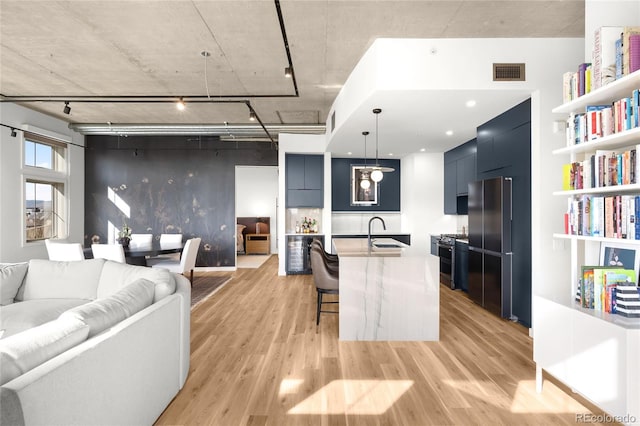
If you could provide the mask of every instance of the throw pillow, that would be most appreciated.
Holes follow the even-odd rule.
[[[90,327],[89,337],[92,337],[104,331],[150,305],[151,305],[154,296],[155,284],[145,279],[139,279],[123,288],[111,296],[82,305],[69,310],[61,314],[59,318],[73,318],[81,321]]]
[[[58,319],[5,338],[0,341],[0,386],[4,384],[86,340],[89,330],[88,326],[79,321],[71,319]]]
[[[0,265],[0,306],[8,305],[13,303],[19,289],[23,282],[28,269],[28,263],[4,264]]]
[[[12,304],[2,307],[0,313],[0,328],[4,330],[3,334],[0,338],[5,338],[56,319],[64,312],[79,305],[87,303],[85,299],[37,299]]]
[[[63,298],[67,299],[74,298],[92,300],[96,298],[99,278],[105,261],[101,259],[91,259],[80,261],[54,261],[39,259],[31,259],[29,263],[29,272],[26,276],[24,284],[18,293],[16,300],[28,300],[50,298]]]
[[[172,273],[164,269],[131,265],[110,261],[105,262],[101,273],[97,290],[97,298],[100,299],[110,296],[127,285],[141,278],[151,281],[155,284],[155,293],[153,303],[158,301],[171,294],[175,293],[176,285]]]

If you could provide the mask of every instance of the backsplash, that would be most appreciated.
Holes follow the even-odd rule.
[[[379,233],[401,233],[401,214],[397,213],[384,213],[370,212],[368,213],[337,213],[332,214],[332,234],[367,234],[369,221],[374,216],[379,216],[385,221],[386,227],[386,232],[380,223],[376,221],[373,225],[372,232]]]
[[[285,225],[286,233],[290,234],[303,232],[300,230],[296,233],[296,222],[301,229],[305,217],[311,219],[315,219],[317,224],[318,233],[323,233],[322,220],[322,215],[323,209],[319,208],[288,208],[286,211]]]

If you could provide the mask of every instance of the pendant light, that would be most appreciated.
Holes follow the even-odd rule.
[[[384,177],[383,172],[392,172],[396,169],[389,167],[384,167],[380,166],[378,159],[378,117],[382,110],[379,108],[374,108],[373,112],[376,118],[376,157],[375,164],[372,168],[371,177],[372,180],[377,183],[381,181]]]
[[[364,168],[360,176],[360,187],[365,190],[370,188],[371,183],[369,179],[369,170],[367,167],[367,149],[366,138],[369,133],[368,131],[363,131],[362,133],[364,137],[364,155],[365,161]]]

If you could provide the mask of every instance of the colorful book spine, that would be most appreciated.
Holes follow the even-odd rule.
[[[628,51],[629,59],[629,73],[632,73],[640,69],[640,34],[634,34],[629,36],[629,47]]]

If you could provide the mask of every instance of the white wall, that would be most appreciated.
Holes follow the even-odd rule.
[[[430,234],[455,233],[457,225],[457,216],[451,215],[444,215],[444,153],[418,153],[402,158],[401,167],[402,233],[411,233],[411,245],[420,249],[426,254],[430,252]]]
[[[235,183],[236,217],[270,217],[271,253],[277,253],[277,229],[283,225],[277,222],[278,185],[278,167],[272,166],[236,166]]]
[[[0,128],[0,262],[11,262],[26,261],[33,258],[48,258],[43,242],[24,243],[24,213],[22,157],[23,134],[19,130],[16,138],[10,136],[10,129],[4,127]],[[68,231],[68,240],[74,242],[84,242],[84,148],[70,145],[68,151],[67,169],[69,176],[69,183],[67,189],[67,206],[69,214]],[[67,123],[47,115],[10,103],[0,103],[0,118],[2,124],[15,127],[19,129],[26,125],[31,126],[60,135],[76,144],[84,146],[84,136],[69,129]]]

